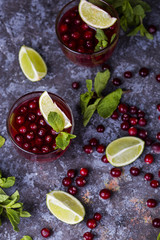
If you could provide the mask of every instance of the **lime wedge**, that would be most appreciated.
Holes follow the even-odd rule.
[[[45,63],[41,56],[40,56],[38,52],[37,53],[34,49],[24,46],[22,46],[19,52],[19,60],[20,66],[24,74],[27,78],[33,82],[41,80],[47,73],[47,68]]]
[[[102,29],[108,28],[114,24],[116,22],[117,18],[112,17],[105,11],[91,3],[85,0],[81,0],[79,6],[79,13],[81,17],[84,22],[92,27]]]
[[[59,108],[55,102],[53,102],[53,101],[49,95],[47,91],[43,92],[39,99],[39,105],[41,113],[47,122],[48,122],[48,116],[50,112],[55,112],[59,114],[64,121],[64,128],[67,128],[72,126],[71,122],[70,121],[63,111]]]
[[[55,217],[56,217],[63,222],[70,224],[76,224],[80,222],[84,219],[85,214],[85,210],[83,206],[78,199],[67,193],[63,191],[53,191],[47,194],[46,203],[48,208]]]
[[[114,166],[118,167],[125,166],[133,162],[142,154],[144,147],[144,141],[136,137],[123,137],[116,140],[115,140],[108,145],[106,149],[106,155],[108,159],[109,162]]]

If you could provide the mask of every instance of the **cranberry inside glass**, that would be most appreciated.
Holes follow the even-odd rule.
[[[33,161],[48,162],[55,160],[59,157],[66,151],[68,147],[64,150],[58,149],[55,150],[56,144],[55,140],[57,133],[48,125],[43,117],[39,113],[39,98],[42,92],[33,92],[25,95],[18,99],[13,105],[10,110],[7,121],[7,127],[8,133],[14,145],[23,157]],[[73,133],[74,126],[74,122],[72,112],[69,106],[65,103],[63,99],[56,95],[51,93],[48,93],[52,99],[57,105],[66,115],[72,123],[72,127],[63,130],[69,133]]]
[[[87,25],[81,18],[78,11],[79,0],[73,0],[64,6],[58,15],[56,21],[56,33],[62,50],[66,57],[73,62],[80,65],[91,67],[104,63],[108,58],[110,58],[116,46],[119,37],[120,23],[117,12],[109,4],[102,0],[93,0],[92,3],[107,12],[113,17],[118,18],[113,27],[107,28],[108,29],[103,29],[106,36],[108,40],[108,46],[96,52],[94,52],[95,47],[99,41],[95,38],[96,30]]]

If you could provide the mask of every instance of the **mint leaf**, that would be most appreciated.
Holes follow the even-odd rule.
[[[123,15],[120,19],[120,24],[123,30],[126,31],[127,31],[128,27],[127,18],[124,16]]]
[[[81,111],[83,115],[85,111],[90,100],[91,100],[94,93],[92,91],[91,93],[87,92],[85,93],[80,95],[80,101]]]
[[[18,224],[20,223],[20,216],[18,212],[17,211],[10,208],[7,208],[6,210],[8,214],[12,217],[15,223]]]
[[[7,209],[7,216],[11,224],[12,225],[14,230],[18,232],[19,230],[18,226],[16,225],[19,225],[15,222],[14,217],[13,218],[11,211],[10,213],[10,209]]]
[[[142,6],[140,5],[136,5],[133,9],[134,14],[141,17],[143,19],[145,16],[145,12]]]
[[[106,87],[107,84],[110,77],[110,73],[108,69],[106,71],[102,72],[98,72],[95,78],[94,86],[95,92],[96,92],[98,97],[100,97],[102,92]]]
[[[92,80],[88,79],[86,81],[86,86],[89,93],[91,93],[92,87]]]
[[[10,197],[1,189],[0,190],[0,203],[2,203]]]
[[[50,112],[48,116],[48,122],[50,125],[57,133],[62,131],[64,128],[64,121],[60,115],[56,112]]]
[[[19,200],[19,193],[17,190],[15,193],[11,195],[10,200],[11,198],[10,202],[6,205],[6,209],[8,207],[10,207],[15,204],[15,202]]]
[[[61,149],[63,150],[69,145],[70,141],[70,139],[72,139],[76,137],[76,135],[73,135],[66,132],[61,132],[61,134],[60,132],[56,138],[56,146]]]
[[[84,113],[83,120],[83,125],[86,126],[94,113],[96,110],[98,105],[101,100],[101,98],[99,98],[95,100],[95,102],[87,107]]]
[[[5,138],[1,136],[0,137],[0,148],[4,145],[5,141]]]
[[[116,33],[114,33],[111,38],[110,42],[111,44],[114,40],[116,36]]]
[[[98,41],[98,42],[95,48],[94,52],[96,52],[104,48],[108,45],[108,39],[103,30],[101,29],[96,29],[96,32],[95,37]]]
[[[4,188],[8,188],[14,185],[15,183],[15,177],[10,177],[6,178],[0,178],[0,187]]]
[[[22,239],[19,240],[31,240],[33,239],[29,236],[27,234],[25,237],[24,235]]]
[[[123,92],[122,89],[118,89],[113,92],[109,94],[105,97],[102,99],[97,108],[98,113],[101,117],[106,118],[110,117],[112,114],[116,109],[119,103]]]
[[[25,211],[20,211],[20,217],[26,217],[27,218],[31,216],[31,214],[29,212]]]
[[[1,215],[3,211],[3,207],[0,207],[0,215]]]
[[[157,240],[160,240],[160,232],[159,235],[158,234]]]

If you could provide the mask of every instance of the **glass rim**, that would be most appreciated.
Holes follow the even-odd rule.
[[[69,145],[63,150],[59,148],[55,150],[51,151],[47,153],[34,153],[26,150],[18,145],[12,136],[9,129],[10,128],[9,125],[9,120],[12,113],[16,104],[21,100],[26,97],[32,94],[41,94],[45,91],[33,91],[35,92],[30,92],[26,94],[23,95],[16,100],[12,105],[9,111],[7,118],[7,131],[8,135],[12,142],[16,147],[22,151],[27,154],[29,154],[33,156],[43,156],[41,157],[48,155],[61,151],[65,151]],[[64,100],[64,99],[57,95],[53,93],[49,92],[48,93],[49,95],[53,95],[65,104],[69,110],[70,114],[71,114],[71,118],[72,124],[70,133],[72,134],[74,130],[74,120],[72,111],[70,107]]]
[[[76,1],[78,0],[73,0],[71,1],[62,7],[62,8],[59,12],[57,16],[56,21],[55,28],[57,37],[59,41],[63,46],[64,47],[69,51],[75,54],[80,55],[86,55],[91,56],[100,55],[98,54],[102,53],[108,49],[118,40],[120,31],[120,20],[117,12],[112,5],[109,4],[103,0],[98,0],[101,2],[102,2],[111,8],[111,9],[114,13],[115,17],[117,18],[118,26],[118,30],[116,34],[116,36],[113,41],[110,45],[96,52],[90,53],[81,53],[76,51],[72,49],[71,49],[64,44],[61,39],[58,32],[58,24],[61,17],[61,14],[65,8]]]

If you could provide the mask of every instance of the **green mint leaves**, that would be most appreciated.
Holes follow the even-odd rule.
[[[98,72],[95,78],[94,85],[94,91],[92,91],[92,80],[86,80],[87,92],[81,94],[80,99],[81,110],[83,115],[83,125],[86,126],[90,120],[92,116],[96,110],[101,117],[106,118],[110,117],[115,109],[116,109],[120,101],[121,97],[123,93],[122,89],[118,89],[112,92],[103,98],[102,93],[105,88],[106,88],[108,81],[110,77],[110,73],[109,70],[107,70],[103,72]]]
[[[140,33],[141,36],[144,36],[148,38],[149,39],[153,39],[153,35],[149,33],[146,29],[143,24],[143,21],[145,17],[147,12],[151,11],[150,5],[145,2],[146,1],[138,0],[107,0],[108,3],[112,4],[117,11],[119,15],[120,19],[120,23],[122,28],[125,32],[129,32],[128,35],[129,36],[133,36],[137,34],[138,33]]]
[[[7,195],[0,187],[0,225],[2,224],[1,219],[1,217],[6,216],[10,221],[15,231],[19,231],[18,226],[18,225],[20,222],[20,217],[28,217],[32,216],[26,211],[23,211],[23,203],[19,202],[18,203],[20,196],[18,191],[15,191],[11,196]],[[13,186],[15,182],[15,178],[13,177],[3,178],[1,177],[2,183],[0,186],[6,188]],[[0,177],[1,175],[2,176],[1,172],[0,173]]]
[[[94,52],[96,52],[106,47],[107,47],[108,43],[108,41],[107,37],[102,29],[96,29],[96,33],[95,37],[98,41],[97,45],[95,47]]]
[[[60,115],[56,112],[50,112],[48,116],[48,122],[50,125],[58,134],[56,138],[56,149],[60,148],[60,149],[64,150],[69,144],[71,139],[72,139],[76,137],[76,135],[71,134],[67,132],[62,132],[62,131],[64,128],[64,121]]]
[[[157,240],[160,240],[160,232],[159,235],[158,234]]]
[[[29,236],[27,234],[25,237],[24,235],[22,239],[19,240],[31,240],[33,239]]]
[[[0,148],[4,145],[5,141],[5,138],[1,136],[0,137]]]

